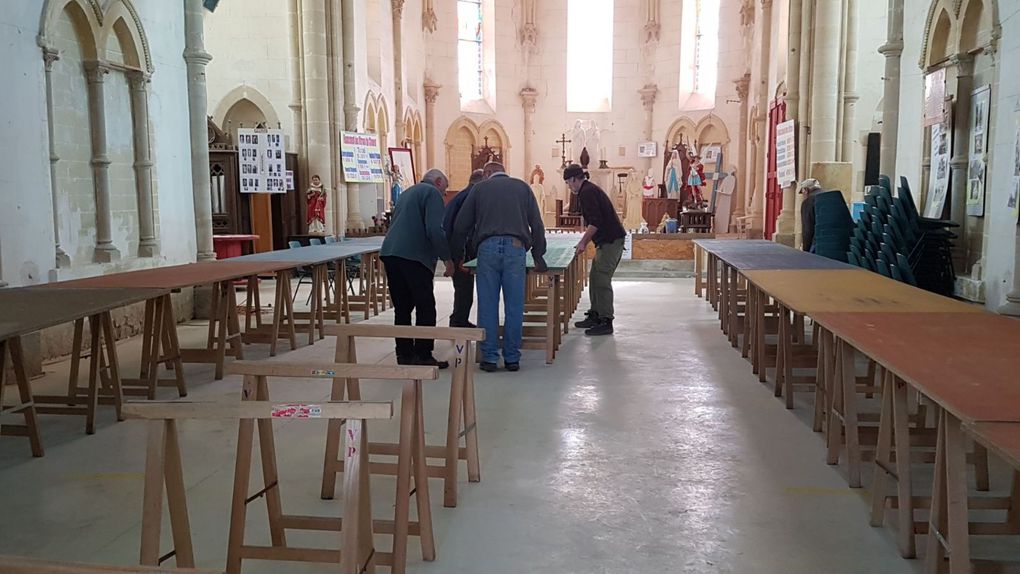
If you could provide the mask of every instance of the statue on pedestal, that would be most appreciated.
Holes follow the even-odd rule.
[[[319,175],[313,175],[311,179],[311,183],[309,188],[306,192],[306,218],[309,234],[320,234],[325,233],[325,209],[327,201],[327,195],[322,185],[321,179]]]
[[[649,170],[648,174],[643,178],[642,183],[642,195],[645,197],[656,197],[656,187],[654,178],[652,174],[652,170]]]

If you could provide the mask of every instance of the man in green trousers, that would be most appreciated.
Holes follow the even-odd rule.
[[[571,164],[564,170],[563,177],[571,192],[576,194],[586,228],[583,236],[576,247],[578,254],[583,253],[592,241],[596,247],[596,254],[590,269],[589,288],[591,306],[584,321],[576,323],[576,327],[586,329],[585,334],[589,336],[611,335],[614,331],[614,298],[612,280],[623,254],[626,233],[611,201],[603,190],[589,180],[589,175],[579,164]]]

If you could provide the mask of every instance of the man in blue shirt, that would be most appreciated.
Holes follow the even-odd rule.
[[[454,270],[452,279],[454,288],[454,303],[449,323],[450,327],[460,327],[475,328],[476,326],[470,322],[469,318],[474,299],[474,275],[462,267],[463,263],[476,257],[468,239],[468,248],[462,260],[454,260]],[[452,250],[452,241],[455,223],[461,208],[475,185],[484,179],[483,170],[479,169],[471,173],[468,186],[457,194],[447,205],[443,223],[443,227],[447,237],[450,241]]]
[[[443,260],[446,266],[446,275],[452,274],[452,267],[449,244],[442,227],[444,210],[442,195],[450,183],[441,170],[430,170],[423,178],[422,182],[407,189],[401,195],[380,252],[384,263],[395,314],[394,325],[411,325],[411,312],[415,311],[415,326],[436,326],[436,305],[434,293],[434,279],[437,260]],[[439,361],[433,356],[434,339],[396,339],[397,364],[433,365],[442,368],[448,367],[447,361]]]

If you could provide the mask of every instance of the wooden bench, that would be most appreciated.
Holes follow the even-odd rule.
[[[223,574],[223,571],[186,568],[182,568],[170,570],[164,567],[106,565],[95,564],[67,563],[32,558],[0,555],[0,572],[7,574],[102,574],[123,573],[146,574],[160,573],[167,574]]]
[[[422,380],[436,380],[438,371],[435,367],[317,363],[287,364],[283,363],[239,361],[229,366],[229,373],[244,375],[242,401],[269,401],[268,377],[283,377],[291,379],[333,379],[337,378],[406,380],[400,406],[400,434],[395,449],[398,460],[392,473],[397,478],[393,519],[370,521],[371,531],[377,534],[393,534],[392,552],[373,552],[377,564],[392,566],[393,572],[402,573],[406,566],[408,535],[419,535],[424,561],[435,560],[435,545],[432,530],[430,499],[425,462],[423,417],[421,405]],[[343,522],[335,518],[287,515],[283,514],[276,477],[271,421],[262,419],[258,424],[264,483],[264,489],[248,497],[246,480],[240,489],[236,477],[231,522],[231,539],[227,565],[228,572],[239,571],[242,558],[328,562],[335,562],[336,552],[332,550],[291,548],[286,545],[284,530],[340,531]],[[352,420],[341,417],[328,417],[327,450],[334,444],[339,452],[341,438],[346,437],[346,445],[340,465],[345,477],[344,493],[362,471],[366,490],[368,477],[373,471],[368,456],[372,450],[365,431],[352,426]],[[246,546],[243,542],[244,508],[251,499],[266,493],[273,547]],[[239,445],[238,474],[246,477],[249,470],[252,430],[242,424]],[[350,446],[352,427],[363,442],[364,460],[360,469],[350,466]],[[413,494],[416,502],[418,521],[410,521],[410,498]],[[364,498],[365,512],[371,517],[368,500]],[[242,461],[246,464],[244,473],[240,472]],[[344,508],[349,507],[346,493]]]
[[[444,507],[455,507],[457,503],[457,469],[459,460],[466,461],[469,482],[480,482],[476,411],[472,361],[474,352],[471,343],[483,340],[485,336],[483,329],[358,324],[327,326],[326,334],[337,337],[335,361],[339,363],[357,363],[356,338],[414,338],[452,341],[455,353],[452,368],[446,439],[443,445],[425,445],[425,458],[442,458],[443,464],[427,466],[428,476],[444,479]],[[339,458],[339,444],[336,439],[338,428],[331,428],[328,436],[321,495],[323,499],[331,499],[335,493],[336,475],[343,468]],[[331,400],[342,400],[345,395],[356,401],[361,397],[359,379],[353,376],[343,377],[334,378]],[[385,443],[370,443],[369,448],[370,454],[385,455],[398,455],[397,445]],[[421,411],[421,391],[419,387],[410,398],[405,390],[404,399],[417,406],[419,420],[423,418]],[[373,472],[392,475],[398,469],[392,464],[372,463]],[[332,427],[339,427],[339,422],[331,422]],[[464,447],[459,446],[463,437]]]
[[[365,421],[371,419],[388,419],[392,417],[392,403],[332,402],[321,404],[283,404],[252,400],[233,403],[151,402],[124,404],[124,417],[149,421],[144,487],[140,561],[142,566],[156,566],[173,557],[178,567],[193,568],[195,563],[187,506],[177,425],[179,420],[238,420],[239,428],[229,536],[227,572],[240,572],[242,557],[266,559],[316,561],[339,563],[344,574],[355,574],[374,570],[375,558],[372,537],[369,484],[366,463]],[[344,487],[344,506],[347,524],[356,526],[341,530],[341,521],[334,519],[335,529],[341,531],[341,551],[327,551],[286,547],[276,468],[275,445],[272,433],[272,421],[281,419],[299,421],[322,419],[346,419],[347,461],[350,469]],[[262,496],[266,496],[273,542],[271,547],[244,546],[244,529],[247,504]],[[255,421],[260,429],[260,446],[265,487],[253,496],[248,495]],[[174,548],[166,554],[159,554],[164,491],[166,495]],[[246,376],[244,392],[256,398],[265,377]]]

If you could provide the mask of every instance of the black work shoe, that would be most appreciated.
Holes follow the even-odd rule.
[[[397,355],[397,365],[416,365],[416,360],[413,356]]]
[[[599,336],[610,335],[614,333],[613,324],[613,319],[602,319],[599,324],[587,329],[585,332],[585,336]]]
[[[586,318],[582,321],[576,322],[574,327],[581,329],[586,329],[594,327],[600,324],[600,320],[597,314],[594,310],[586,311]]]
[[[424,366],[435,366],[439,369],[447,369],[449,366],[449,362],[437,360],[434,356],[430,355],[426,357],[421,357],[417,358],[414,364]]]
[[[514,372],[516,372],[520,370],[520,364],[515,362],[516,363],[505,363],[505,367],[507,371]]]
[[[487,362],[483,362],[479,364],[481,370],[490,373],[498,371],[498,364],[494,363]]]
[[[450,321],[449,326],[452,328],[477,328],[477,326],[469,321],[462,322],[458,322]]]

